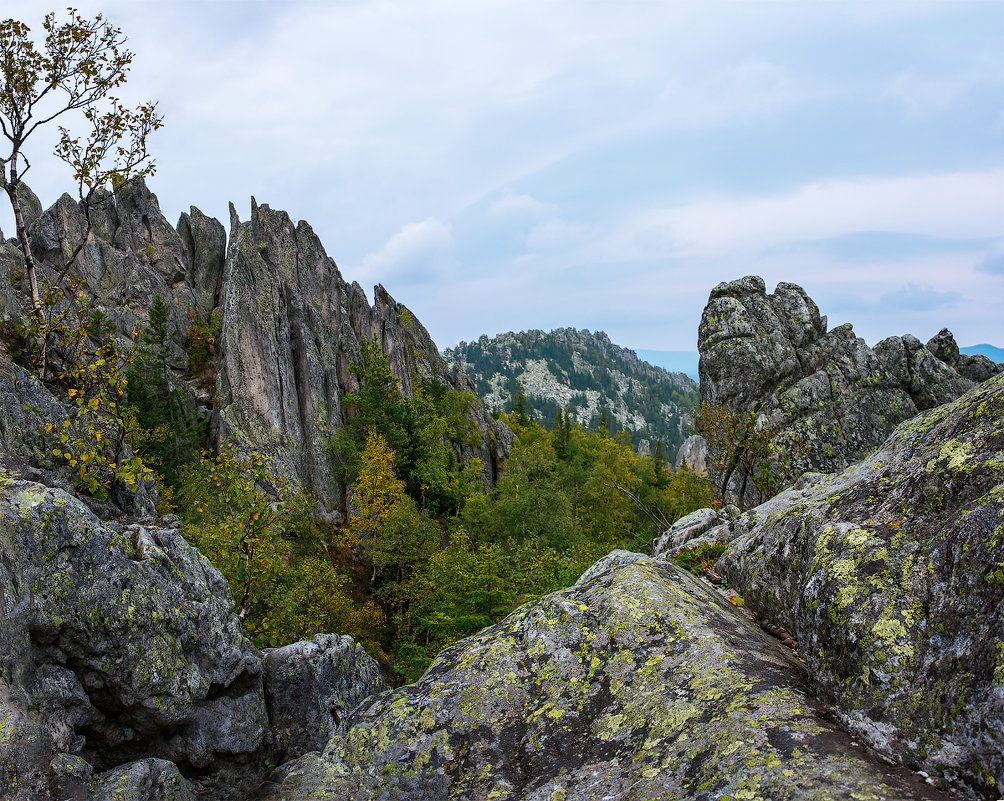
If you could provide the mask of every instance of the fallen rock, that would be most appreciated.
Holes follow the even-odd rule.
[[[0,772],[13,792],[27,786],[28,797],[46,798],[40,789],[55,754],[79,756],[100,772],[150,757],[172,761],[187,777],[200,776],[216,799],[235,798],[248,791],[260,777],[257,755],[264,738],[266,719],[260,656],[244,636],[223,577],[176,530],[100,521],[85,505],[65,492],[0,473],[0,719],[0,739],[16,747],[0,749]]]
[[[417,683],[375,696],[352,712],[322,753],[310,753],[282,767],[258,797],[269,800],[406,798],[427,801],[461,798],[529,801],[672,798],[898,799],[947,798],[906,771],[883,763],[829,721],[807,692],[800,664],[783,646],[740,617],[714,590],[671,564],[639,556],[632,563],[613,567],[575,586],[523,606],[500,623],[447,649]]]
[[[652,543],[652,555],[657,558],[664,557],[717,527],[724,526],[725,522],[716,510],[705,508],[695,511],[679,519],[665,532]]]
[[[281,763],[310,751],[320,751],[338,730],[341,722],[353,708],[369,696],[388,688],[378,665],[350,636],[319,634],[309,641],[301,641],[265,652],[265,694],[272,734],[273,761]]]
[[[956,400],[901,424],[878,451],[842,472],[782,493],[736,521],[736,537],[715,568],[761,617],[789,629],[801,647],[812,680],[852,730],[882,752],[915,769],[965,785],[988,798],[1004,797],[1004,490],[1004,378],[1000,374]]]

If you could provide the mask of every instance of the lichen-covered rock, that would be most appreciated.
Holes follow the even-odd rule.
[[[29,782],[36,798],[47,798],[37,786],[54,754],[80,755],[100,771],[149,756],[173,761],[186,776],[204,775],[216,798],[234,797],[258,780],[257,753],[263,741],[266,722],[260,656],[244,636],[223,577],[174,530],[101,521],[79,501],[61,490],[0,474],[0,739],[17,744],[13,750],[0,749],[0,775],[15,788]]]
[[[180,774],[176,765],[168,761],[150,758],[123,765],[93,777],[86,785],[86,795],[82,797],[83,801],[196,801],[196,788]]]
[[[387,688],[378,664],[351,637],[343,635],[319,634],[309,641],[301,641],[265,652],[265,693],[272,735],[273,762],[279,763],[311,751],[320,751],[338,729],[339,725],[351,710],[366,698]]]
[[[834,703],[846,723],[875,747],[910,766],[963,783],[993,799],[1004,795],[1004,402],[1004,376],[998,375],[955,401],[902,423],[877,452],[841,473],[781,494],[736,522],[737,536],[716,568],[763,618],[782,625],[795,634],[815,685]]]
[[[845,324],[828,331],[826,319],[800,286],[783,282],[768,296],[762,278],[749,276],[714,287],[702,316],[698,340],[701,401],[707,403],[728,405],[738,410],[753,410],[779,429],[778,445],[789,453],[795,476],[806,471],[834,472],[879,446],[896,425],[922,411],[955,399],[975,384],[955,367],[960,363],[946,362],[911,336],[891,337],[870,348]]]
[[[411,396],[413,377],[437,380],[453,388],[471,390],[470,380],[460,371],[449,372],[424,327],[380,286],[375,287],[372,308],[358,283],[346,283],[309,225],[301,220],[295,227],[287,214],[252,202],[251,219],[242,224],[231,206],[231,232],[221,294],[222,335],[218,393],[220,408],[215,432],[219,443],[231,439],[244,452],[264,456],[272,471],[312,494],[326,511],[344,510],[344,495],[329,442],[348,415],[341,404],[345,393],[359,388],[350,367],[360,361],[360,341],[375,335],[405,396]],[[464,456],[479,456],[488,480],[493,479],[497,461],[511,437],[506,427],[493,421],[475,396],[471,412],[481,434],[480,445],[460,446]]]
[[[321,754],[311,753],[283,767],[260,798],[289,801],[326,798],[353,799],[584,801],[612,799],[696,798],[874,799],[945,798],[906,772],[883,765],[827,720],[805,691],[799,663],[772,640],[735,614],[714,590],[670,564],[639,556],[633,563],[610,569],[582,583],[524,606],[496,625],[447,649],[417,683],[379,695],[357,708]]]
[[[977,383],[982,383],[1001,371],[1001,367],[986,356],[981,354],[973,355],[962,354],[952,334],[948,329],[944,328],[927,342],[926,348],[940,360],[957,370],[963,376]]]
[[[724,521],[716,510],[708,508],[703,508],[695,511],[679,519],[665,532],[652,543],[652,555],[656,557],[663,557],[717,527],[724,525]]]

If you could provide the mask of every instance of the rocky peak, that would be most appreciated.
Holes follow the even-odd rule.
[[[897,424],[921,411],[955,399],[975,385],[967,375],[993,374],[1001,369],[985,359],[959,370],[963,362],[948,331],[936,336],[934,350],[909,335],[888,338],[870,349],[847,323],[826,331],[826,319],[800,286],[781,282],[770,295],[760,277],[749,276],[714,287],[704,310],[699,331],[701,401],[754,410],[779,429],[779,444],[790,449],[796,476],[807,469],[831,473],[878,446]]]

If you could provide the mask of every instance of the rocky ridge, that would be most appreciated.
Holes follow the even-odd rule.
[[[685,414],[697,401],[696,383],[683,373],[671,373],[640,360],[634,351],[613,344],[605,333],[567,328],[545,331],[508,332],[489,339],[485,334],[473,343],[462,342],[443,353],[449,363],[457,365],[470,376],[486,406],[495,412],[510,409],[519,382],[537,421],[549,427],[562,409],[568,408],[573,419],[587,428],[597,427],[604,410],[614,430],[627,430],[639,452],[651,452],[660,441],[666,454],[672,457],[685,439]]]
[[[160,211],[156,198],[141,179],[89,210],[93,225],[74,266],[88,307],[109,317],[124,348],[132,347],[137,331],[147,324],[152,301],[157,294],[168,303],[177,382],[209,422],[217,448],[231,441],[245,454],[265,457],[273,473],[315,496],[322,511],[336,516],[345,510],[345,497],[328,443],[345,418],[342,397],[358,388],[349,367],[360,359],[360,340],[376,336],[404,395],[410,396],[415,379],[432,380],[472,394],[471,418],[481,435],[480,444],[453,443],[462,458],[480,458],[486,483],[494,481],[500,459],[511,445],[511,432],[492,418],[476,398],[473,385],[462,371],[449,369],[421,322],[378,285],[371,306],[359,284],[346,282],[307,223],[293,224],[288,215],[252,201],[250,219],[242,223],[232,206],[229,241],[221,224],[193,207],[172,228]],[[38,199],[23,186],[34,252],[43,274],[54,277],[87,230],[85,209],[66,194],[44,213]],[[219,332],[212,393],[183,381],[190,327],[194,322],[211,329],[210,319]],[[24,280],[12,285],[9,278],[21,260],[13,239],[0,244],[0,297],[4,317],[19,319],[27,292]]]
[[[872,348],[854,334],[850,323],[827,330],[827,319],[799,285],[783,282],[768,296],[762,278],[750,276],[714,287],[702,315],[698,340],[701,402],[726,405],[740,411],[752,409],[779,430],[777,446],[789,452],[795,477],[806,471],[830,472],[841,469],[880,445],[896,425],[916,414],[952,400],[1003,369],[983,356],[961,356],[950,333],[945,329],[926,346],[913,336],[889,337]]]

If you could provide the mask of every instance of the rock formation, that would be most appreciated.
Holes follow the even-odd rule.
[[[979,381],[1002,370],[987,359],[962,360],[951,336],[946,330],[933,340],[934,350],[925,347],[913,336],[889,337],[870,349],[847,323],[828,331],[826,319],[800,286],[779,282],[773,294],[767,295],[762,278],[749,276],[714,287],[702,316],[699,331],[701,401],[710,404],[726,404],[738,410],[754,409],[779,430],[779,446],[789,451],[795,476],[809,470],[828,472],[841,469],[880,445],[896,425],[922,411],[955,399]]]
[[[405,397],[411,395],[415,378],[440,381],[453,388],[471,391],[472,385],[462,372],[448,370],[426,330],[404,306],[395,302],[381,285],[375,288],[372,308],[358,283],[346,283],[307,222],[294,226],[287,214],[253,202],[250,221],[241,224],[231,206],[231,231],[221,297],[223,331],[218,386],[217,441],[234,441],[242,451],[265,456],[274,470],[309,492],[330,512],[342,507],[343,497],[329,443],[333,434],[345,419],[342,396],[358,387],[349,367],[360,360],[360,340],[376,336]],[[479,402],[471,411],[483,439],[479,445],[465,448],[463,455],[480,457],[487,481],[493,481],[498,460],[512,442],[508,429],[492,420]]]
[[[76,754],[100,771],[152,756],[172,761],[189,775],[201,775],[219,799],[237,797],[257,780],[253,766],[267,726],[260,657],[245,637],[221,575],[174,530],[151,525],[103,522],[67,492],[0,474],[0,531],[4,557],[0,563],[0,606],[4,611],[0,650],[4,728],[15,747],[1,755],[4,786],[23,790],[25,798],[44,798],[46,755]]]
[[[218,446],[232,440],[245,454],[265,457],[274,473],[315,496],[322,511],[335,512],[345,503],[328,442],[344,421],[343,395],[358,388],[349,367],[359,360],[359,340],[376,336],[406,397],[411,395],[415,378],[436,381],[474,395],[474,385],[461,370],[448,368],[422,324],[379,285],[371,307],[358,283],[347,284],[307,223],[294,225],[286,214],[252,202],[251,219],[242,224],[232,209],[229,246],[222,225],[193,207],[172,228],[160,211],[156,198],[139,179],[115,195],[107,195],[90,210],[91,232],[84,207],[65,194],[47,212],[26,186],[23,190],[32,243],[42,273],[54,279],[77,246],[84,243],[73,265],[89,308],[108,315],[124,345],[131,346],[137,330],[146,324],[152,299],[158,294],[167,302],[174,339],[173,363],[181,388],[193,392],[179,380],[187,364],[187,332],[193,321],[207,325],[213,315],[222,334],[217,351],[215,404],[206,392],[188,402],[203,404]],[[500,459],[511,446],[512,434],[475,401],[469,413],[482,438],[478,444],[454,443],[462,458],[480,458],[486,483],[494,481]],[[0,247],[0,302],[8,319],[21,316],[26,287],[9,284],[10,267],[20,263],[17,249],[9,241]]]
[[[446,650],[418,683],[373,697],[349,716],[344,733],[334,737],[321,754],[311,753],[283,767],[260,798],[272,800],[409,798],[435,801],[456,798],[586,801],[603,798],[948,798],[907,772],[886,766],[825,718],[824,711],[807,694],[799,663],[781,646],[743,618],[713,590],[672,565],[636,555],[633,560],[620,557],[580,584],[524,606],[499,624]]]
[[[708,451],[707,444],[703,437],[695,434],[690,436],[684,441],[676,455],[674,466],[678,471],[685,463],[689,469],[699,475],[707,475],[708,469]]]
[[[303,641],[266,651],[264,663],[265,671],[265,692],[272,734],[272,761],[279,763],[311,751],[320,751],[338,730],[342,719],[365,698],[388,688],[377,664],[351,637],[319,633],[311,641]]]
[[[729,549],[716,568],[760,616],[791,631],[800,645],[812,680],[852,730],[876,748],[912,767],[962,783],[991,799],[1004,795],[1004,483],[1004,376],[998,375],[957,400],[902,423],[878,451],[837,475],[821,477],[785,492],[739,519]]]

